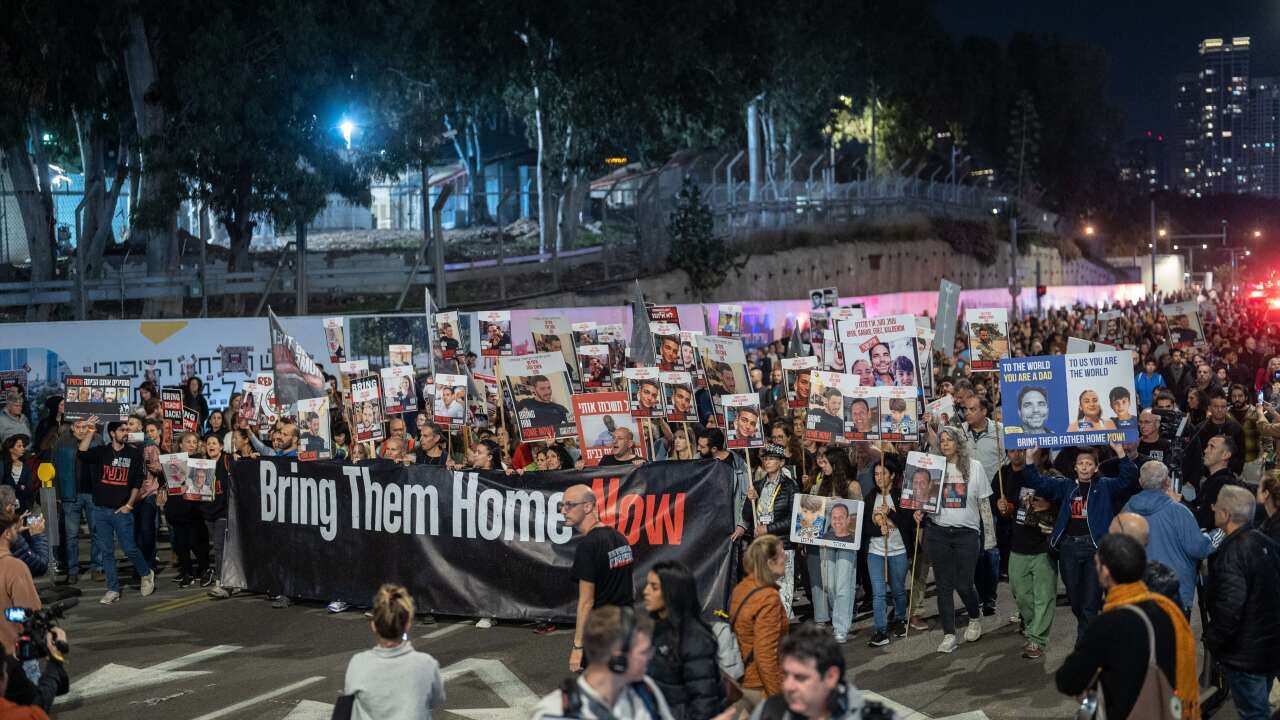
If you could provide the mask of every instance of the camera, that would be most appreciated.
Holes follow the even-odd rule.
[[[69,598],[39,610],[14,607],[6,609],[4,613],[5,620],[23,624],[15,645],[15,656],[22,661],[41,659],[49,655],[47,640],[49,632],[58,626],[58,621],[62,619],[66,611],[78,604],[78,598]],[[56,641],[55,646],[59,654],[65,655],[69,651],[69,647],[64,641]]]
[[[1155,408],[1151,411],[1159,418],[1160,424],[1160,428],[1159,433],[1161,438],[1167,440],[1172,440],[1175,436],[1185,416],[1183,413],[1176,409],[1163,409]]]

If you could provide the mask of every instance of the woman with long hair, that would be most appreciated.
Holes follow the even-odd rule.
[[[221,439],[227,431],[224,412],[225,411],[218,409],[211,410],[205,424],[206,434],[215,434]]]
[[[788,630],[789,622],[777,585],[786,572],[786,553],[781,538],[766,533],[756,538],[747,549],[743,559],[746,575],[733,589],[728,607],[729,620],[744,659],[748,660],[742,682],[743,701],[753,708],[769,696],[779,693],[782,687],[782,673],[778,651],[779,643]]]
[[[43,461],[51,458],[50,452],[61,428],[64,417],[65,403],[63,397],[55,395],[47,398],[44,402],[44,413],[38,424],[32,437],[33,450]]]
[[[684,564],[674,561],[664,561],[656,564],[648,573],[643,591],[644,606],[655,621],[652,643],[655,650],[648,664],[648,675],[659,685],[675,720],[708,720],[722,711],[725,699],[717,659],[717,644],[711,629],[702,618],[698,589],[693,575]]]
[[[202,586],[213,585],[213,589],[208,592],[209,596],[219,599],[230,597],[232,593],[222,586],[221,579],[222,566],[228,519],[227,494],[231,479],[232,458],[223,452],[222,439],[217,435],[211,434],[205,437],[205,458],[215,461],[215,469],[213,486],[214,496],[212,501],[199,503],[201,512],[213,549],[213,563],[209,577],[213,579],[211,583],[202,582]]]
[[[853,622],[858,554],[856,550],[803,545],[815,622],[821,624],[831,621],[837,642],[845,642]],[[842,499],[861,499],[861,490],[854,477],[854,470],[843,447],[830,446],[816,456],[818,475],[811,490],[812,495]]]
[[[1097,392],[1091,389],[1086,389],[1080,393],[1078,400],[1077,419],[1069,425],[1066,431],[1070,432],[1105,429],[1116,429],[1113,421],[1102,417],[1103,407]]]
[[[1257,490],[1256,497],[1260,514],[1265,515],[1265,519],[1259,518],[1257,528],[1273,540],[1280,541],[1280,470],[1273,470],[1264,473]]]
[[[865,511],[870,519],[863,522],[863,544],[868,550],[868,569],[872,587],[872,599],[875,633],[868,643],[872,648],[889,644],[890,630],[887,609],[889,592],[892,591],[895,612],[892,633],[896,638],[906,636],[908,552],[914,545],[916,527],[911,512],[902,508],[901,495],[903,464],[899,456],[887,454],[873,466],[874,486],[865,499]]]
[[[1194,387],[1188,388],[1186,399],[1186,411],[1188,415],[1189,422],[1195,425],[1198,425],[1204,422],[1207,415],[1209,402],[1207,393],[1203,390]]]
[[[669,459],[676,460],[688,460],[697,459],[698,455],[690,443],[690,435],[683,431],[677,432],[673,435],[673,447],[672,451],[669,455]]]
[[[954,595],[959,593],[970,619],[965,632],[966,642],[972,642],[981,638],[980,603],[974,582],[974,572],[982,544],[979,503],[987,502],[993,491],[982,465],[972,457],[969,441],[962,429],[952,426],[943,426],[938,435],[938,450],[946,460],[943,482],[943,499],[938,512],[930,514],[926,523],[924,512],[915,511],[915,522],[924,524],[929,558],[934,570],[937,593],[937,605],[944,636],[937,650],[941,653],[952,653],[958,646],[956,637]]]
[[[3,462],[3,468],[0,475],[0,484],[13,486],[22,512],[30,510],[35,497],[35,488],[32,470],[27,461],[27,455],[31,445],[30,438],[24,434],[15,434],[6,438],[3,444],[3,454],[0,458]]]
[[[197,413],[197,427],[201,427],[209,414],[208,404],[203,394],[203,381],[197,376],[193,375],[187,379],[183,387],[183,406],[193,410]]]
[[[376,641],[375,646],[354,656],[346,669],[343,694],[354,697],[351,717],[355,720],[375,720],[383,718],[411,718],[417,720],[429,720],[433,711],[443,707],[445,694],[438,661],[429,654],[415,651],[409,638],[415,612],[414,602],[406,589],[400,585],[384,584],[374,597],[370,626]]]
[[[170,528],[172,549],[176,557],[179,572],[172,580],[182,588],[189,587],[197,583],[208,571],[208,536],[197,504],[185,499],[183,486],[166,487],[167,497],[164,509],[165,517]],[[199,439],[194,432],[185,432],[178,436],[176,452],[186,454],[192,458],[202,457]]]

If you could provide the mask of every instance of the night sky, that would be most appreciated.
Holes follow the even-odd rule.
[[[1251,40],[1251,75],[1280,74],[1280,0],[1173,0],[1166,2],[1118,0],[936,0],[938,12],[944,27],[955,36],[980,35],[1005,40],[1013,33],[1023,31],[1053,33],[1072,40],[1087,40],[1106,49],[1112,62],[1111,85],[1113,99],[1125,116],[1127,137],[1149,129],[1168,134],[1172,131],[1172,82],[1176,73],[1195,69],[1198,41],[1208,37],[1250,36]]]

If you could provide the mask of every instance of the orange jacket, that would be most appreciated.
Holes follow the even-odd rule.
[[[767,587],[747,597],[754,590],[761,585],[753,577],[747,576],[734,589],[731,595],[728,612],[734,620],[733,627],[744,660],[750,656],[751,662],[747,665],[741,686],[751,689],[762,689],[767,697],[781,692],[782,676],[778,651],[782,637],[788,632],[789,622],[777,587]]]
[[[34,706],[19,706],[7,700],[0,698],[0,720],[49,720],[48,716],[41,708]]]

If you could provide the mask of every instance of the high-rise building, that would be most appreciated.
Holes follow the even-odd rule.
[[[1200,132],[1201,96],[1205,93],[1201,90],[1198,73],[1180,73],[1175,77],[1174,90],[1175,105],[1174,126],[1168,150],[1171,182],[1180,193],[1194,194],[1198,191],[1201,159],[1200,155],[1201,141]]]
[[[1135,190],[1141,192],[1156,192],[1168,189],[1168,143],[1162,134],[1152,131],[1147,131],[1142,135],[1125,143],[1120,164],[1120,181],[1131,186]]]
[[[1203,194],[1249,193],[1252,181],[1246,147],[1249,143],[1247,106],[1249,94],[1250,38],[1234,37],[1229,42],[1221,38],[1211,38],[1201,41],[1199,48],[1200,59],[1199,82],[1202,91],[1200,121],[1201,156],[1199,186]]]
[[[1273,198],[1280,197],[1280,77],[1253,78],[1250,84],[1248,103],[1249,142],[1246,150],[1249,161],[1251,181],[1250,192]]]

